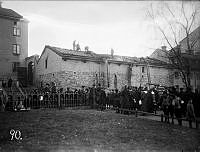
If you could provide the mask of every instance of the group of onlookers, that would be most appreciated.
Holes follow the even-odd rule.
[[[12,87],[13,82],[12,78],[9,78],[7,82],[3,80],[1,82],[2,87],[5,88],[7,87],[10,88]]]
[[[175,90],[168,91],[164,91],[160,99],[161,107],[164,113],[165,118],[165,122],[169,122],[169,117],[173,118],[175,117],[177,118],[180,125],[182,124],[182,119],[185,118],[189,121],[189,124],[191,128],[192,126],[192,121],[195,121],[196,117],[200,117],[200,101],[198,101],[200,97],[198,90],[195,90],[195,92],[192,92],[189,88],[185,90],[185,91],[181,88],[179,92]]]
[[[116,89],[108,90],[101,87],[101,85],[89,87],[84,87],[84,86],[80,89],[74,89],[72,92],[72,89],[68,88],[64,91],[63,88],[57,89],[54,83],[50,84],[46,84],[45,87],[36,88],[29,91],[29,94],[63,93],[65,94],[69,93],[73,93],[78,94],[79,100],[84,100],[93,108],[97,108],[103,110],[109,107],[113,107],[117,109],[116,112],[119,113],[129,114],[129,112],[119,110],[119,108],[127,109],[132,110],[139,110],[152,113],[158,110],[163,110],[165,119],[165,122],[169,122],[170,118],[174,118],[178,119],[180,126],[182,122],[182,118],[187,118],[190,123],[190,127],[196,117],[200,117],[200,101],[197,100],[200,99],[200,95],[198,91],[192,92],[189,88],[185,90],[182,87],[179,92],[173,87],[160,91],[155,87],[151,89],[144,88],[140,87],[131,87],[125,86],[120,91]],[[8,83],[10,87],[11,82],[12,84],[11,80]]]

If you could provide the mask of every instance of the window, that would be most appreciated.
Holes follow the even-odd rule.
[[[142,67],[142,73],[144,73],[144,67]]]
[[[14,25],[17,25],[17,23],[18,22],[14,21]]]
[[[20,28],[14,27],[13,28],[13,36],[20,36]]]
[[[45,68],[47,69],[48,62],[48,58],[46,58],[45,61]]]
[[[20,45],[18,44],[13,44],[13,54],[15,55],[19,55],[20,53]]]
[[[17,66],[18,68],[20,63],[18,62],[13,62],[12,68],[13,70],[13,72],[17,72]]]

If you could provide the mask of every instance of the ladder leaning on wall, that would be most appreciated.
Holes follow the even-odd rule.
[[[147,71],[147,79],[149,87],[150,88],[151,81],[150,76],[149,62],[144,58],[143,59],[146,65]]]

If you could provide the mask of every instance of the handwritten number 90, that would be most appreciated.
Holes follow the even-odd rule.
[[[16,130],[12,129],[10,131],[11,137],[12,135],[11,140],[13,140],[13,138],[18,139],[16,140],[21,140],[22,139],[21,136],[21,132],[18,130],[14,131]]]

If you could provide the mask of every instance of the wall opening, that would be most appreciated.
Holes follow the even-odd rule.
[[[117,75],[115,73],[114,78],[114,88],[117,89]]]
[[[32,61],[28,63],[28,83],[29,85],[33,85],[33,73],[34,63]]]

